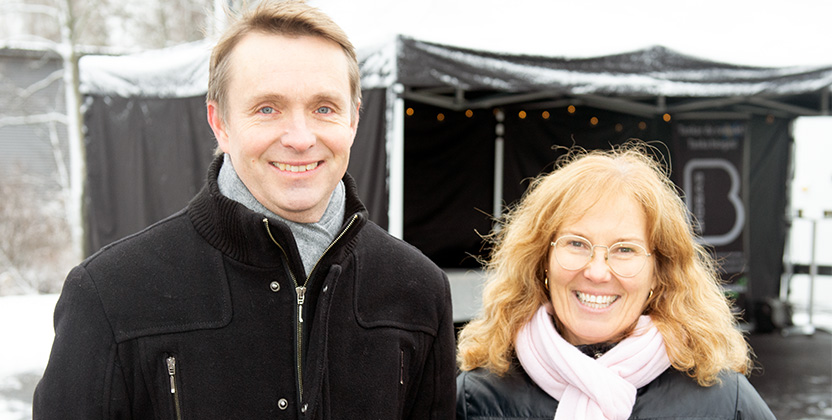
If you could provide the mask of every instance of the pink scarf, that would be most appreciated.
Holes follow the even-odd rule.
[[[662,337],[649,316],[641,316],[633,333],[599,358],[593,359],[562,338],[556,330],[551,317],[552,308],[550,303],[541,307],[530,321],[517,333],[516,350],[520,363],[536,384],[559,402],[554,420],[606,419],[611,420],[626,420],[631,414],[635,401],[637,389],[649,383],[667,369],[670,365]]]

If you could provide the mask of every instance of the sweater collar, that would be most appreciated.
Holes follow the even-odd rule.
[[[281,265],[284,251],[291,262],[301,263],[294,238],[288,226],[282,222],[251,210],[241,204],[226,197],[220,193],[217,180],[223,161],[223,156],[217,156],[210,165],[205,186],[189,203],[188,214],[197,232],[210,244],[231,258],[249,264],[267,267]],[[344,222],[352,220],[354,215],[358,216],[347,234],[358,231],[356,223],[364,224],[367,220],[367,210],[358,196],[355,182],[349,174],[345,174],[343,180],[346,192]],[[269,227],[268,232],[264,220],[268,221]],[[280,247],[275,245],[275,241],[279,243]]]

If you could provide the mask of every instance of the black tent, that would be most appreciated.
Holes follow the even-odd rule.
[[[628,53],[585,59],[508,55],[462,49],[401,37],[378,47],[360,51],[364,99],[361,120],[349,168],[375,221],[413,244],[451,273],[456,320],[463,320],[477,308],[478,264],[473,256],[482,255],[480,236],[491,229],[492,218],[523,194],[528,178],[550,169],[562,150],[554,146],[608,147],[634,137],[656,142],[664,150],[704,237],[723,262],[727,279],[746,309],[778,294],[786,229],[785,213],[791,156],[791,123],[796,116],[829,114],[832,67],[760,68],[705,61],[658,47]],[[88,183],[88,252],[145,226],[184,206],[200,186],[215,143],[204,117],[204,90],[207,85],[208,43],[199,43],[127,57],[86,57],[81,61],[82,89],[86,96]]]

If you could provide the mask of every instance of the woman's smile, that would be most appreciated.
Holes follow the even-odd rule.
[[[607,308],[617,301],[620,295],[600,295],[587,293],[576,290],[575,294],[578,301],[583,305],[595,309],[603,309]]]

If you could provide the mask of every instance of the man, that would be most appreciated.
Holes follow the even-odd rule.
[[[265,2],[232,24],[212,52],[206,114],[222,152],[211,166],[206,186],[182,211],[134,235],[107,246],[70,272],[55,312],[56,335],[49,363],[34,397],[34,418],[231,419],[452,419],[455,395],[454,337],[448,281],[442,272],[413,247],[393,238],[369,220],[346,169],[359,118],[360,98],[359,73],[354,51],[344,33],[324,14],[302,3]]]

